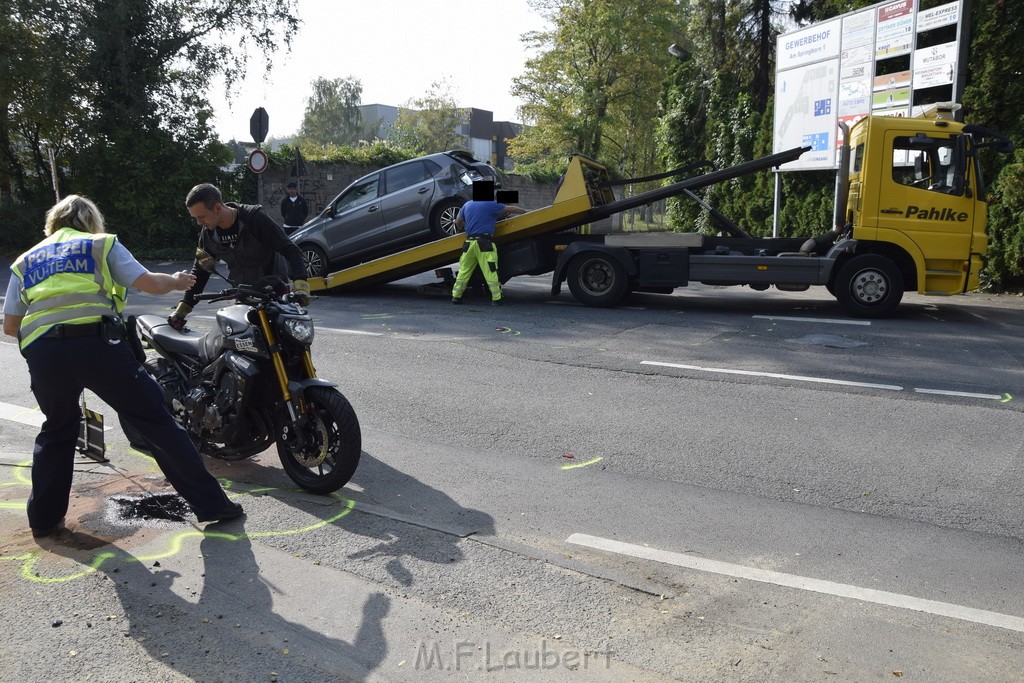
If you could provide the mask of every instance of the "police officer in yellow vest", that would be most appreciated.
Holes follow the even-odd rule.
[[[79,398],[84,388],[91,390],[143,435],[159,467],[202,522],[235,518],[244,514],[240,505],[229,501],[216,479],[207,470],[186,432],[175,422],[164,405],[162,390],[140,365],[125,339],[121,317],[128,285],[157,296],[174,290],[185,291],[195,282],[192,275],[183,271],[171,275],[147,271],[112,235],[104,233],[104,219],[95,205],[85,197],[72,195],[54,205],[47,214],[43,240],[15,261],[3,311],[5,334],[18,337],[20,348],[28,363],[32,389],[45,420],[35,442],[32,471],[32,490],[26,509],[34,537],[49,535],[61,528],[68,508],[80,418]]]

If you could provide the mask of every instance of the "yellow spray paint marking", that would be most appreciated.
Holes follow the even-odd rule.
[[[586,461],[575,463],[563,465],[560,469],[565,470],[575,469],[585,467],[594,464],[603,460],[603,457],[597,457]]]
[[[517,330],[515,331],[508,327],[497,327],[495,330],[503,334],[507,334],[511,333],[514,336],[520,336],[521,332]]]
[[[1012,400],[1012,395],[1008,393],[1004,393],[1004,398],[999,402],[1006,403]]]
[[[0,556],[0,561],[22,562],[21,574],[24,579],[39,584],[66,583],[94,573],[109,559],[118,558],[124,561],[153,561],[170,557],[180,552],[185,541],[192,538],[214,538],[230,541],[302,534],[325,527],[347,516],[356,506],[355,501],[335,492],[329,495],[343,504],[343,509],[335,515],[301,527],[245,533],[232,533],[210,530],[190,529],[168,535],[166,550],[145,556],[135,556],[125,553],[106,551],[93,556],[83,570],[74,574],[57,577],[38,577],[34,570],[37,561],[47,553],[42,548],[20,555]],[[31,481],[20,469],[14,469],[17,482],[3,482],[4,485],[31,485]],[[26,501],[0,501],[0,509],[25,509]],[[284,489],[275,487],[259,487],[233,496],[248,495]],[[224,490],[230,490],[235,483],[231,480],[218,478]],[[150,456],[130,448],[132,454],[148,459],[155,467],[155,462]],[[32,461],[27,461],[23,464],[26,472]]]
[[[41,549],[17,556],[0,557],[0,560],[22,561],[21,575],[24,579],[37,584],[53,584],[70,582],[96,572],[107,560],[116,559],[127,562],[149,562],[168,558],[181,552],[186,541],[195,538],[214,538],[226,541],[234,541],[300,534],[322,528],[347,516],[356,506],[356,502],[337,494],[330,495],[344,503],[344,508],[337,514],[309,525],[297,528],[246,533],[232,533],[220,531],[191,529],[182,531],[169,536],[166,548],[162,551],[144,556],[138,556],[110,551],[105,551],[94,556],[82,571],[69,575],[57,577],[43,577],[36,575],[34,569],[37,561],[46,553]]]

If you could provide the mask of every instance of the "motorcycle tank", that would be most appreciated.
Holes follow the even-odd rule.
[[[238,335],[252,325],[247,319],[247,315],[252,310],[251,306],[238,304],[226,307],[217,311],[216,317],[219,328],[225,336]]]

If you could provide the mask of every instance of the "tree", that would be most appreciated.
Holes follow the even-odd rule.
[[[355,144],[361,137],[363,121],[359,106],[361,102],[362,83],[354,77],[331,79],[321,77],[314,80],[311,85],[312,93],[307,100],[306,109],[299,133],[301,143],[320,147],[332,144],[341,146]]]
[[[466,123],[467,117],[465,110],[457,106],[450,84],[446,78],[432,83],[428,91],[423,97],[411,100],[400,110],[389,139],[399,146],[419,154],[429,154],[464,147],[468,138],[458,129]]]
[[[524,43],[540,53],[527,61],[525,74],[514,80],[513,93],[525,101],[519,112],[529,127],[511,142],[509,154],[525,164],[542,159],[563,158],[575,152],[605,161],[633,173],[645,173],[656,164],[653,121],[658,115],[659,91],[669,65],[667,50],[679,12],[673,0],[536,0],[531,4],[549,20],[551,29],[524,35]]]
[[[53,198],[47,151],[51,148],[64,148],[73,136],[83,87],[73,76],[81,66],[82,57],[74,41],[80,27],[77,16],[64,21],[62,3],[55,1],[0,0],[0,199],[24,201],[36,196]]]
[[[253,47],[268,53],[288,44],[299,23],[293,16],[295,0],[0,0],[7,5],[0,14],[0,165],[0,180],[16,192],[8,202],[27,207],[33,223],[52,200],[46,150],[55,150],[63,192],[87,193],[101,206],[112,229],[122,231],[135,245],[192,242],[181,205],[188,187],[203,180],[231,182],[219,167],[229,159],[208,124],[212,113],[206,94],[215,75],[222,74],[230,87],[246,67],[248,50]],[[39,232],[24,231],[28,244]]]
[[[988,193],[991,206],[988,225],[990,238],[988,260],[983,274],[995,289],[1018,288],[1024,286],[1024,153],[1024,117],[1020,105],[1024,95],[1024,45],[1020,41],[1018,28],[1024,20],[1024,7],[1020,2],[994,1],[974,4],[972,14],[972,34],[969,68],[969,84],[963,96],[964,106],[973,122],[1001,132],[1016,142],[1018,148],[1013,156],[996,154],[982,149],[982,164],[988,179],[994,179]]]

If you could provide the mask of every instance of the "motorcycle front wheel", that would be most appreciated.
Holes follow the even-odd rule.
[[[278,438],[277,450],[284,469],[291,479],[305,490],[319,494],[331,493],[343,487],[352,477],[357,467],[361,453],[361,433],[357,417],[349,401],[338,390],[328,387],[310,387],[305,393],[304,405],[308,419],[304,427],[303,440]],[[297,441],[305,444],[301,448],[293,444]],[[282,427],[282,432],[292,427]]]

